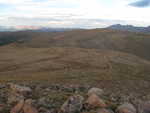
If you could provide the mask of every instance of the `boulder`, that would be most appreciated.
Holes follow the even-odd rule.
[[[80,112],[83,106],[83,102],[84,98],[82,96],[78,95],[76,95],[69,97],[69,98],[62,106],[60,110],[61,113],[75,113]]]
[[[102,96],[103,94],[103,90],[98,88],[92,88],[88,91],[87,95],[89,96],[93,94],[97,95],[98,96]]]
[[[137,110],[136,109],[132,104],[128,103],[125,103],[119,106],[118,107],[116,111],[118,113],[136,113]]]
[[[100,109],[96,112],[99,113],[114,113],[112,110],[103,108],[101,109]]]
[[[146,102],[141,103],[139,107],[138,108],[138,112],[141,113],[150,113],[150,101]]]
[[[102,108],[107,107],[107,106],[104,101],[104,100],[99,97],[95,94],[93,94],[89,96],[87,100],[85,106],[86,104],[86,108]]]
[[[14,105],[16,106],[12,108],[10,112],[11,113],[20,113],[24,105],[24,100],[20,100],[17,105]]]

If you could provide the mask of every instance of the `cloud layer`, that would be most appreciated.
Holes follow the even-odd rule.
[[[130,4],[129,5],[136,7],[146,7],[150,6],[150,0],[139,0],[141,1],[137,1]]]
[[[143,7],[148,5],[150,0],[145,0],[134,2],[132,2],[136,0],[0,0],[0,26],[19,26],[23,25],[34,26],[39,26],[60,27],[84,27],[88,28],[105,27],[114,24],[126,24],[139,25],[146,26],[150,25],[150,17],[149,13],[150,9],[149,7],[145,8],[137,8],[139,7]]]

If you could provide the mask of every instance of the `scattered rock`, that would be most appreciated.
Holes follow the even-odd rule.
[[[119,92],[118,93],[114,93],[114,95],[110,94],[112,92],[105,92],[105,97],[107,104],[105,102],[102,97],[104,97],[104,93],[102,89],[96,88],[92,88],[88,91],[90,87],[83,87],[76,85],[69,85],[67,86],[55,84],[48,86],[50,85],[44,84],[40,85],[34,84],[35,85],[26,84],[27,86],[29,85],[29,87],[12,84],[8,85],[4,84],[0,85],[0,113],[114,113],[113,111],[117,111],[115,113],[150,113],[150,101],[144,102],[142,101],[144,100],[148,100],[150,99],[144,97],[136,95],[125,95]],[[68,98],[66,102],[62,105],[62,104],[66,98],[67,97],[73,94],[83,94],[85,97],[87,91],[87,99],[85,102],[83,97],[79,95],[75,95]],[[123,103],[125,102],[130,102],[128,103]],[[32,99],[27,99],[30,98]]]
[[[58,106],[62,105],[58,103],[60,103],[60,101],[58,102],[56,102],[52,99],[49,97],[41,97],[41,98],[37,100],[36,105],[38,107],[42,107],[51,109],[52,108],[57,106],[57,103],[60,105]],[[59,97],[58,96],[58,98],[59,98]]]
[[[43,107],[41,107],[37,110],[41,113],[49,113],[51,112],[47,109]]]
[[[54,109],[49,110],[45,108],[41,107],[40,109],[39,107],[39,113],[58,113],[58,111]]]
[[[38,113],[37,109],[32,106],[33,100],[29,99],[25,101],[24,100],[20,100],[17,105],[14,105],[16,106],[12,108],[10,112],[11,113]]]
[[[5,85],[1,84],[0,85],[0,89],[2,89],[6,87]]]
[[[8,104],[13,104],[19,102],[20,100],[24,100],[24,96],[23,96],[19,94],[11,94],[8,96],[7,103]]]
[[[101,109],[99,109],[97,113],[114,113],[112,110],[103,108]]]
[[[103,90],[98,88],[92,88],[88,91],[87,95],[90,96],[93,94],[97,95],[98,96],[102,96],[103,94]]]
[[[136,109],[132,104],[128,103],[125,103],[119,106],[118,107],[116,111],[118,113],[136,113]]]
[[[46,106],[47,105],[46,100],[46,99],[47,98],[43,97],[39,99],[38,100],[38,105],[40,106],[43,105],[41,106]]]
[[[79,95],[74,95],[76,96],[71,96],[62,106],[60,110],[61,113],[75,113],[80,112],[83,106],[83,102],[84,98],[83,97]]]
[[[146,102],[143,102],[138,108],[138,112],[141,113],[150,113],[150,101]]]
[[[10,88],[11,88],[13,92],[23,94],[28,94],[32,92],[31,88],[24,86],[22,86],[14,84],[10,84]]]

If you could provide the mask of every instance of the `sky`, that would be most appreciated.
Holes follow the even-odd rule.
[[[150,0],[0,0],[0,26],[11,26],[19,28],[22,28],[28,26],[34,26],[35,28],[40,26],[45,27],[77,28],[101,28],[106,27],[110,25],[117,24],[129,25],[129,24],[137,26],[149,26],[150,24]]]

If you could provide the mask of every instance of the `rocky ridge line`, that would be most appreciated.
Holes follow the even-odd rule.
[[[26,85],[21,85],[10,83],[8,84],[0,84],[0,113],[150,113],[150,101],[143,101],[139,99],[128,99],[121,101],[117,100],[119,97],[116,99],[112,97],[111,99],[107,97],[103,89],[98,88],[94,87],[84,86],[77,86],[73,85],[69,86],[57,85],[46,86],[38,85],[31,85],[30,87]]]

